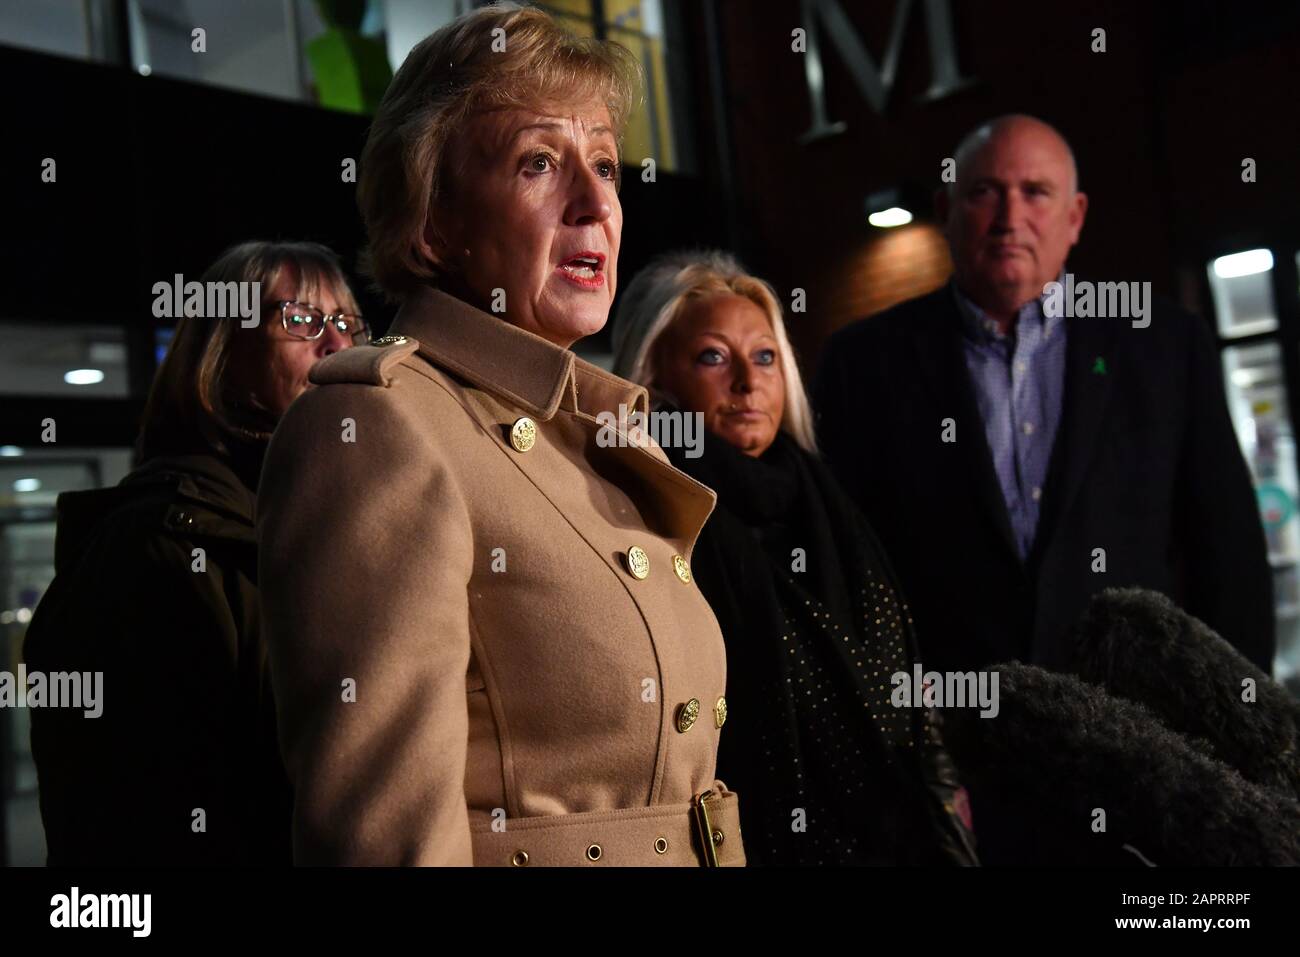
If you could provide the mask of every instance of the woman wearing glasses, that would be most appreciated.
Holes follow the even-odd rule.
[[[226,251],[202,278],[206,282],[260,282],[261,322],[246,329],[238,319],[182,318],[149,395],[138,447],[138,467],[115,488],[65,494],[59,498],[55,578],[33,616],[26,638],[25,659],[30,671],[102,673],[102,715],[93,719],[74,709],[33,709],[32,739],[50,865],[191,865],[289,862],[290,798],[277,750],[257,598],[254,496],[266,443],[280,416],[307,387],[307,372],[316,361],[366,338],[365,327],[334,253],[314,243],[248,242]]]
[[[671,466],[663,452],[597,418],[645,409],[646,391],[575,357],[569,346],[604,326],[614,293],[622,223],[617,142],[636,90],[636,63],[623,47],[572,37],[540,9],[495,5],[470,12],[416,46],[396,75],[372,123],[358,187],[374,276],[401,307],[387,341],[324,360],[312,375],[318,386],[290,409],[271,444],[258,502],[262,593],[282,749],[294,792],[294,857],[302,863],[514,866],[738,865],[744,862],[736,796],[714,777],[717,748],[727,717],[723,636],[689,569],[692,545],[713,505],[712,493]]]

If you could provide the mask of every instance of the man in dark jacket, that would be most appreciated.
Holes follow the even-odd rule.
[[[1215,349],[1201,321],[1167,303],[1151,304],[1148,283],[1127,297],[1120,315],[1073,308],[1060,294],[1076,287],[1064,263],[1083,226],[1088,198],[1078,190],[1072,151],[1054,129],[1030,117],[1012,116],[985,125],[966,138],[956,153],[956,182],[936,196],[956,267],[952,284],[833,335],[814,389],[820,443],[843,485],[862,507],[885,545],[912,610],[925,669],[963,673],[1013,659],[1061,671],[1072,661],[1067,632],[1096,592],[1111,586],[1139,586],[1165,593],[1215,629],[1265,672],[1271,672],[1274,644],[1271,573],[1250,479],[1228,417]],[[1038,853],[1019,808],[971,774],[972,811],[982,861],[996,865],[1034,862]]]
[[[862,506],[887,548],[914,614],[925,667],[963,672],[1013,658],[1059,670],[1070,660],[1065,634],[1096,592],[1108,587],[1141,586],[1163,592],[1218,631],[1267,673],[1274,653],[1271,575],[1251,482],[1228,418],[1215,348],[1202,322],[1170,304],[1130,299],[1125,316],[1061,316],[1050,282],[1074,288],[1063,264],[1083,225],[1088,199],[1078,191],[1070,148],[1053,128],[1029,117],[1006,117],[976,130],[958,149],[956,183],[937,197],[956,265],[953,284],[834,334],[814,390],[821,444],[841,481]]]

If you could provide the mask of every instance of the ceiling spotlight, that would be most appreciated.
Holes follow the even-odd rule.
[[[910,223],[914,217],[909,211],[903,208],[895,206],[869,214],[868,221],[872,226],[884,228],[896,227]]]
[[[39,479],[33,478],[21,478],[14,481],[13,486],[15,492],[33,492],[38,491],[41,487],[41,483]]]
[[[74,369],[65,373],[64,378],[65,383],[72,385],[92,385],[100,383],[104,380],[104,373],[98,369]]]
[[[889,228],[908,224],[914,219],[910,208],[915,205],[909,200],[910,192],[905,195],[905,188],[894,188],[870,194],[866,199],[865,205],[868,222],[873,226],[881,228]]]
[[[1270,271],[1275,263],[1270,249],[1261,248],[1218,257],[1213,262],[1213,269],[1216,276],[1223,279],[1236,278]]]

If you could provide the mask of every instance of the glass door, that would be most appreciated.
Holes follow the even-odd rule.
[[[1296,513],[1300,495],[1296,445],[1289,402],[1286,357],[1274,292],[1274,257],[1269,249],[1255,249],[1218,257],[1208,264],[1209,283],[1214,302],[1230,416],[1253,480],[1268,545],[1275,594],[1278,653],[1274,666],[1274,677],[1300,693],[1300,516]]]

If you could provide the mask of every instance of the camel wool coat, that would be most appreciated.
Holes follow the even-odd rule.
[[[311,373],[316,386],[294,402],[276,431],[265,462],[257,507],[261,588],[281,750],[294,791],[294,854],[298,863],[471,865],[699,865],[709,857],[699,835],[711,831],[718,864],[744,864],[735,795],[714,779],[717,744],[726,719],[724,644],[714,615],[689,574],[690,553],[716,496],[677,469],[648,437],[603,430],[597,414],[647,409],[646,391],[433,287],[425,287],[404,303],[387,338],[326,357]],[[690,802],[710,790],[706,825]]]

